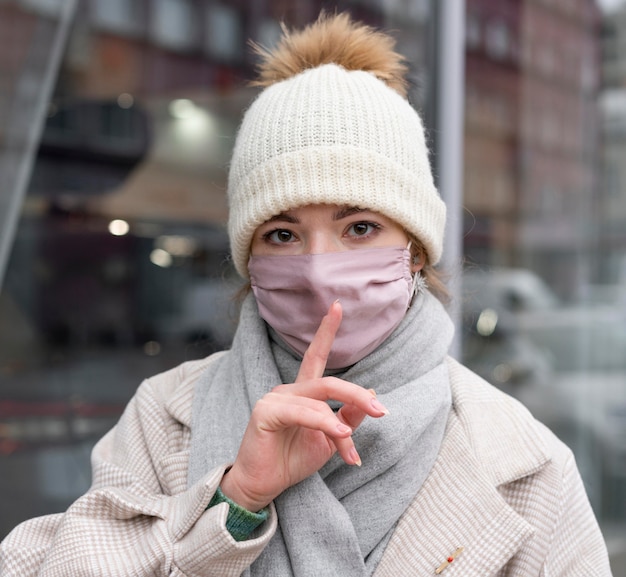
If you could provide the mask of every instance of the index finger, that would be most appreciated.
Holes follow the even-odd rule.
[[[319,327],[314,336],[312,341],[304,355],[298,374],[296,378],[296,382],[304,380],[313,379],[322,377],[325,369],[329,353],[342,320],[342,307],[337,299],[329,308],[328,312],[322,320]]]

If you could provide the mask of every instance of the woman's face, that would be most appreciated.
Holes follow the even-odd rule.
[[[401,246],[406,247],[409,239],[403,228],[392,220],[376,212],[347,206],[316,204],[287,211],[275,216],[258,227],[254,234],[251,247],[251,254],[255,256],[317,254],[369,248],[377,248]]]

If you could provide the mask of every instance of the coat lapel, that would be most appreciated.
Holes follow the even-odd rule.
[[[498,392],[459,365],[450,364],[453,408],[437,461],[417,496],[401,518],[373,577],[395,577],[432,575],[461,546],[464,551],[441,571],[442,577],[485,577],[497,574],[534,533],[534,528],[508,504],[498,491],[498,486],[528,476],[543,467],[549,458],[534,421],[526,411],[514,401]],[[515,430],[521,427],[533,442],[522,443],[530,448],[510,452],[511,427]]]
[[[162,489],[165,495],[174,495],[184,492],[187,488],[187,481],[190,455],[189,442],[191,434],[192,406],[195,389],[195,384],[209,364],[218,358],[223,353],[217,353],[202,360],[191,361],[181,365],[169,373],[165,373],[161,378],[172,377],[168,382],[170,389],[164,408],[171,418],[181,425],[175,436],[170,429],[171,438],[177,440],[170,443],[171,452],[165,453],[156,464]]]
[[[165,406],[165,410],[177,421],[187,428],[191,428],[192,414],[192,406],[196,383],[202,374],[210,364],[220,358],[225,352],[218,352],[200,360],[190,361],[181,365],[175,369],[176,373],[172,382],[176,386],[170,394]]]

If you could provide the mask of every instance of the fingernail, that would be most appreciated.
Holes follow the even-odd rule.
[[[377,395],[375,390],[370,388],[369,390],[368,388],[368,393],[369,391],[371,395],[372,395],[375,399]]]
[[[355,448],[356,447],[352,447],[349,452],[350,457],[354,464],[355,465],[361,467],[362,463],[359,455]]]
[[[390,414],[388,409],[379,401],[375,398],[374,397],[371,401],[371,403],[372,407],[378,411],[382,412],[386,415]]]
[[[352,429],[346,425],[341,423],[340,422],[337,426],[337,430],[342,434],[350,434],[352,433]]]

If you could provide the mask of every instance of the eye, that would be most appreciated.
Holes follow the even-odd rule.
[[[372,222],[358,222],[351,225],[348,230],[348,236],[366,236],[371,234],[378,230],[381,227],[377,224]]]
[[[269,241],[278,244],[288,243],[294,241],[295,237],[292,232],[286,229],[276,229],[271,231],[270,231],[264,235],[264,238]]]

